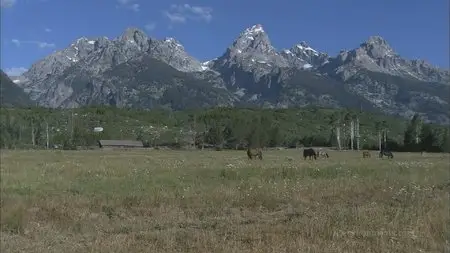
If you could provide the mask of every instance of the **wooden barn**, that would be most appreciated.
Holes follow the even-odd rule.
[[[125,140],[99,140],[98,143],[99,147],[102,148],[143,148],[144,146],[142,142],[143,141]]]

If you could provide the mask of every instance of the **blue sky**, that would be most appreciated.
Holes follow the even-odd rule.
[[[449,0],[279,0],[275,1],[237,0],[170,1],[164,0],[1,0],[1,69],[18,72],[22,68],[29,68],[31,64],[56,50],[62,49],[81,36],[105,36],[112,38],[119,36],[127,27],[137,27],[145,30],[148,35],[155,38],[174,37],[179,40],[190,54],[201,60],[208,60],[222,54],[243,29],[257,23],[262,24],[273,44],[277,49],[288,48],[303,40],[317,50],[326,52],[333,56],[343,49],[353,49],[372,35],[381,35],[401,55],[410,59],[419,58],[445,68],[449,67]]]

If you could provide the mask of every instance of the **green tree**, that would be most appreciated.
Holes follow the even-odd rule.
[[[225,144],[233,149],[249,140],[255,145],[262,146],[284,145],[294,147],[303,139],[303,143],[321,144],[330,142],[334,145],[338,146],[336,139],[338,127],[341,127],[341,136],[344,137],[343,119],[339,115],[352,114],[353,110],[345,110],[321,108],[257,109],[219,108],[196,110],[188,110],[169,112],[165,110],[146,110],[124,109],[105,106],[70,109],[54,109],[50,110],[39,108],[0,108],[0,144],[2,148],[24,147],[34,142],[36,148],[44,148],[46,144],[46,126],[45,121],[49,121],[50,139],[52,144],[62,144],[71,138],[71,112],[74,111],[74,135],[77,145],[90,145],[93,127],[100,126],[104,128],[104,132],[95,134],[95,139],[133,139],[137,138],[152,141],[155,135],[149,129],[142,133],[141,128],[153,126],[156,130],[167,124],[167,135],[162,132],[157,144],[173,145],[178,135],[178,143],[186,141],[185,132],[190,128],[194,129],[192,115],[197,115],[196,122],[199,134],[194,138],[199,145],[205,140],[211,140],[220,145]],[[367,112],[360,115],[361,133],[364,137],[365,147],[376,146],[377,137],[371,134],[383,130],[381,122],[385,121],[389,128],[389,147],[393,148],[404,142],[414,143],[418,127],[414,127],[414,120],[407,122],[401,119]],[[434,136],[433,148],[438,147],[444,148],[445,128],[441,126],[430,125]],[[420,117],[416,116],[415,121],[420,124]],[[417,139],[426,138],[420,134]],[[341,143],[348,147],[349,143]],[[350,137],[347,131],[346,138]]]
[[[446,128],[443,133],[441,142],[440,147],[443,152],[450,152],[450,135],[449,130],[450,129]]]
[[[435,142],[435,137],[432,129],[430,125],[428,124],[424,124],[421,129],[420,138],[421,142],[420,143],[421,150],[428,151],[433,151],[433,145]]]
[[[211,112],[207,114],[207,118],[209,129],[207,134],[207,138],[208,142],[212,143],[221,148],[223,148],[224,140],[224,134],[225,126],[223,121],[221,118],[221,112]]]
[[[0,126],[2,130],[1,132],[0,130],[0,144],[1,148],[11,148],[12,144],[12,138],[10,130],[11,130],[10,121],[10,117],[9,113],[6,113],[2,115],[1,114],[2,120],[0,123]]]
[[[278,122],[275,122],[271,127],[269,130],[268,135],[268,145],[272,147],[275,147],[279,145],[282,141],[282,139],[280,127]]]
[[[245,115],[237,114],[237,116],[236,114],[232,123],[233,135],[235,139],[236,143],[234,144],[236,144],[235,148],[237,149],[238,146],[243,146],[249,143],[246,143],[246,140],[249,134],[250,129],[248,127],[250,122],[246,117]]]

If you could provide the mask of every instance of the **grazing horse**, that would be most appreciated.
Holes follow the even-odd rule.
[[[322,158],[329,158],[329,156],[327,152],[323,150],[319,150],[317,153],[317,157],[318,156]]]
[[[261,148],[258,148],[254,149],[248,148],[247,151],[247,155],[249,159],[253,159],[253,157],[257,157],[258,158],[261,160],[262,160],[262,152]]]
[[[371,156],[370,152],[368,151],[363,151],[363,158],[370,158]]]
[[[387,156],[387,157],[392,159],[394,157],[391,151],[385,150],[381,150],[379,154],[379,157],[382,158],[383,156]]]
[[[303,152],[304,159],[306,160],[306,157],[309,157],[310,161],[311,160],[313,156],[315,160],[317,159],[317,155],[315,151],[313,150],[315,149],[310,148],[308,149],[304,149]]]

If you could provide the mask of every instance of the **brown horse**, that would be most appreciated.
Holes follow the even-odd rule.
[[[370,152],[368,151],[363,151],[363,158],[370,158],[371,156]]]
[[[258,148],[254,149],[248,148],[247,151],[247,155],[249,159],[253,159],[253,157],[258,158],[261,160],[262,160],[262,152],[261,148]]]
[[[320,150],[319,149],[317,153],[316,151],[316,155],[320,157],[321,158],[329,158],[329,156],[327,152],[321,149]]]

